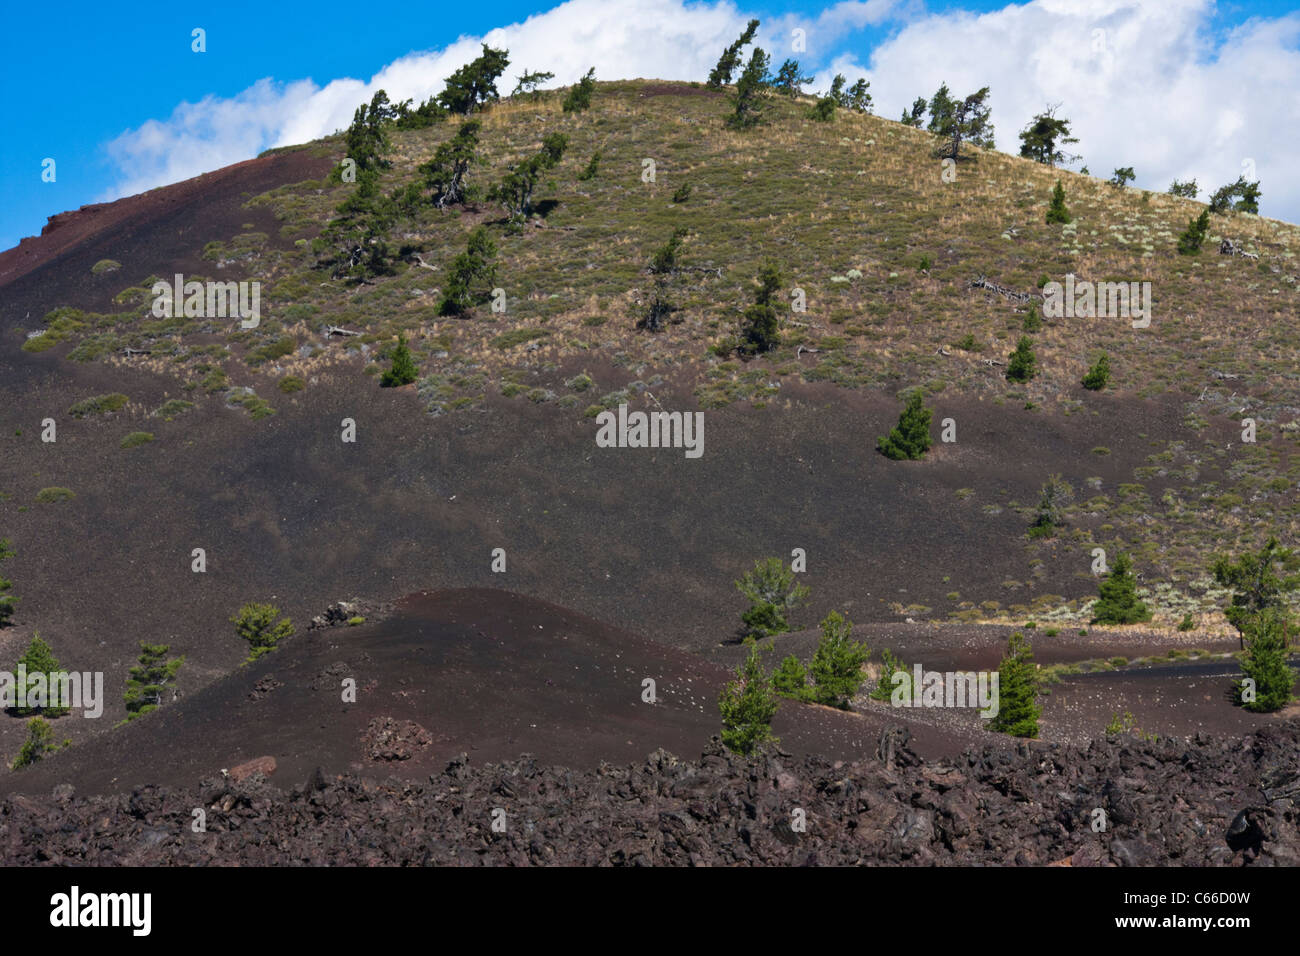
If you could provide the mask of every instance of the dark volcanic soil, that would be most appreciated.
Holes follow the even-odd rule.
[[[219,779],[184,789],[145,788],[112,798],[81,798],[61,789],[53,799],[12,796],[0,803],[0,861],[7,864],[258,865],[538,865],[935,864],[1110,865],[1300,865],[1300,725],[1293,720],[1240,739],[1165,740],[1156,745],[1126,737],[1082,748],[1023,744],[1014,755],[999,747],[949,762],[915,764],[906,748],[896,749],[893,766],[869,759],[847,765],[781,755],[747,762],[711,746],[699,761],[683,762],[660,750],[639,766],[601,768],[593,773],[551,768],[532,757],[486,767],[456,759],[422,784],[378,783],[350,776],[332,780],[318,773],[286,793],[256,775],[239,784]],[[195,809],[205,810],[205,833],[192,832]],[[791,828],[800,811],[806,825],[801,834]]]

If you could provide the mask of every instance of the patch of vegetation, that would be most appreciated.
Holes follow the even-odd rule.
[[[155,436],[151,433],[142,431],[136,431],[130,433],[121,440],[120,447],[124,449],[134,448],[151,442],[155,440]]]

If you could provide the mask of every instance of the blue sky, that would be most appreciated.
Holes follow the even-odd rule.
[[[1300,220],[1300,189],[1288,185],[1277,121],[1234,100],[1186,111],[1184,122],[1211,125],[1215,133],[1190,144],[1175,124],[1181,102],[1172,98],[1168,129],[1144,130],[1169,142],[1143,143],[1135,159],[1105,125],[1107,111],[1122,118],[1145,98],[1142,88],[1181,71],[1180,58],[1204,61],[1204,76],[1181,76],[1167,96],[1213,95],[1216,65],[1224,75],[1236,63],[1265,84],[1260,95],[1281,102],[1287,141],[1300,136],[1295,4],[1276,1],[1215,5],[1197,0],[1040,0],[1037,4],[912,2],[750,4],[604,1],[623,18],[586,36],[580,31],[592,18],[577,1],[566,10],[517,2],[375,5],[381,15],[368,17],[369,4],[265,2],[178,6],[172,3],[11,5],[0,52],[11,109],[1,147],[0,250],[39,232],[49,214],[156,185],[250,156],[288,137],[327,134],[369,93],[361,87],[396,63],[384,85],[432,91],[459,57],[449,47],[534,17],[536,41],[514,65],[555,70],[564,82],[589,59],[598,64],[598,78],[651,74],[672,78],[702,77],[728,35],[750,15],[764,20],[760,38],[780,62],[789,25],[804,24],[817,39],[799,59],[822,79],[831,69],[872,79],[879,114],[894,117],[902,102],[933,91],[937,69],[955,89],[991,84],[999,148],[1010,151],[1034,104],[1065,98],[1093,79],[1082,64],[1077,78],[1025,64],[1025,76],[1007,72],[1018,47],[1060,28],[1080,44],[1087,24],[1103,24],[1121,52],[1127,31],[1147,30],[1139,48],[1156,76],[1125,85],[1137,56],[1111,62],[1112,81],[1065,107],[1080,127],[1080,149],[1095,174],[1119,164],[1138,166],[1139,186],[1163,189],[1169,177],[1201,171],[1203,186],[1233,179],[1247,158],[1261,170],[1264,215]],[[41,163],[47,156],[57,161],[55,183],[41,182]],[[191,29],[206,29],[206,53],[191,52]],[[631,64],[620,41],[650,52]],[[626,42],[611,37],[630,22],[639,35]],[[1161,47],[1166,34],[1181,36],[1181,46]],[[1215,62],[1231,48],[1235,62]]]

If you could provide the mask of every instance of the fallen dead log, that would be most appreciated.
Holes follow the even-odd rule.
[[[989,280],[985,276],[981,275],[970,281],[969,287],[983,289],[1002,296],[1008,300],[1020,303],[1030,302],[1035,296],[1030,293],[1019,292]]]
[[[139,349],[128,347],[126,347],[122,350],[124,355],[128,356],[137,355],[150,355],[152,350],[148,349]]]
[[[327,337],[335,335],[348,336],[360,336],[362,333],[345,329],[345,328],[330,325],[325,331]]]

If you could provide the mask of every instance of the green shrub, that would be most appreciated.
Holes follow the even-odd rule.
[[[93,415],[98,415],[118,411],[130,401],[126,395],[119,393],[112,393],[85,399],[76,403],[69,408],[68,414],[75,418],[83,418]]]
[[[68,500],[74,498],[75,494],[69,489],[62,487],[52,486],[41,489],[36,496],[37,502],[48,504]]]
[[[120,447],[124,449],[128,449],[140,446],[154,441],[155,437],[152,433],[140,431],[131,432],[121,440]]]
[[[157,709],[162,704],[164,687],[174,682],[177,673],[185,661],[184,656],[168,660],[166,656],[170,649],[169,645],[140,642],[141,653],[138,664],[130,669],[124,696],[128,721]]]
[[[1007,380],[1012,382],[1023,383],[1030,381],[1036,373],[1036,360],[1032,347],[1032,343],[1028,336],[1022,336],[1019,340],[1016,348],[1010,355],[1006,375]]]
[[[121,268],[121,264],[115,260],[109,259],[102,259],[95,263],[91,270],[93,275],[99,275],[116,271]]]
[[[1199,252],[1206,237],[1209,225],[1209,209],[1202,211],[1197,218],[1189,221],[1187,229],[1179,237],[1177,241],[1177,248],[1179,253],[1185,255],[1191,255]]]
[[[812,696],[812,690],[808,685],[807,670],[795,655],[788,655],[772,675],[772,684],[775,692],[781,696],[807,702]]]
[[[871,699],[890,703],[892,699],[896,684],[895,675],[900,673],[904,679],[897,682],[899,686],[901,699],[910,700],[912,691],[911,684],[911,676],[902,661],[886,648],[882,653],[882,663],[880,676],[876,686],[870,694]]]
[[[1057,180],[1046,216],[1046,224],[1067,224],[1073,220],[1065,204],[1065,194],[1061,181]]]
[[[303,390],[307,386],[303,379],[297,376],[290,375],[282,378],[278,384],[278,388],[282,393],[289,394]]]
[[[418,376],[418,369],[415,364],[404,335],[399,332],[398,341],[391,353],[391,367],[381,375],[381,387],[400,387],[414,382]]]
[[[1240,662],[1243,678],[1234,685],[1234,700],[1248,710],[1261,713],[1271,713],[1281,709],[1291,702],[1296,675],[1288,664],[1289,635],[1294,628],[1294,623],[1284,608],[1271,607],[1253,614],[1243,622],[1245,650]]]
[[[58,705],[50,696],[55,689],[48,684],[48,677],[42,677],[40,683],[34,683],[37,675],[48,675],[62,672],[61,666],[51,647],[35,633],[23,654],[13,667],[11,673],[17,674],[20,666],[26,670],[26,687],[14,686],[15,701],[21,698],[24,702],[24,706],[16,706],[14,711],[21,716],[28,716],[39,713],[47,717],[59,717],[68,713],[70,707]],[[35,706],[27,706],[35,700]]]

